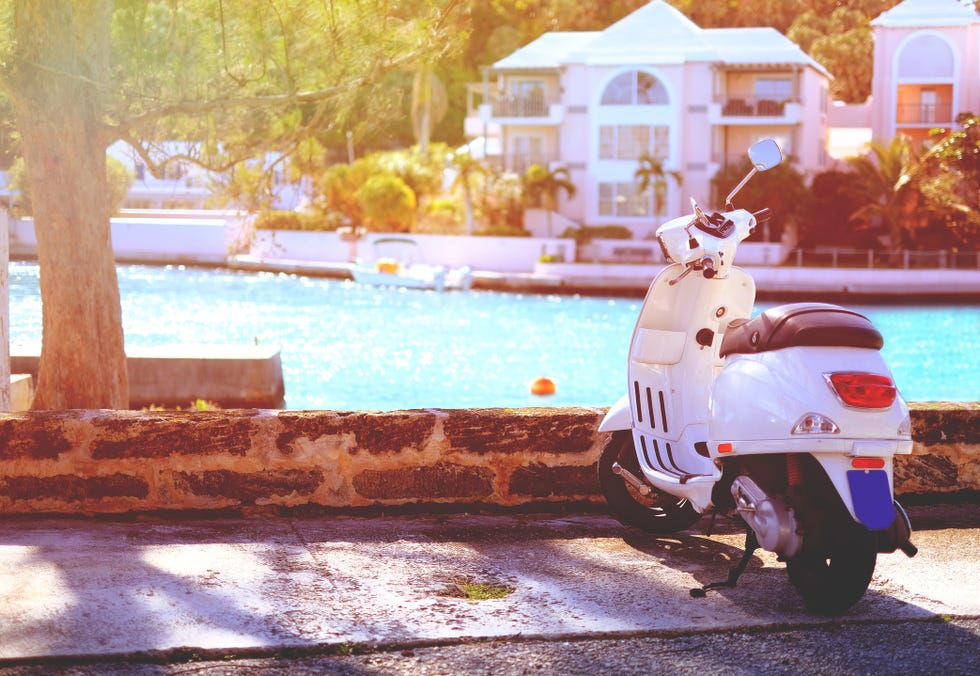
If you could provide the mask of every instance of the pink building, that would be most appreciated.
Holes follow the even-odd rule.
[[[741,160],[750,143],[764,137],[774,137],[795,167],[807,174],[829,166],[826,144],[829,73],[785,36],[771,28],[702,29],[665,1],[654,0],[602,31],[547,33],[489,67],[483,86],[470,88],[469,137],[499,144],[500,154],[491,159],[520,174],[533,164],[565,167],[577,189],[574,199],[561,194],[558,212],[571,222],[587,225],[624,224],[638,237],[649,235],[668,215],[685,211],[690,194],[706,201],[712,198],[711,179],[723,165]],[[666,170],[681,172],[683,186],[669,179],[665,204],[658,210],[651,191],[639,192],[634,174],[644,153],[661,161]]]
[[[969,112],[980,114],[980,18],[973,5],[956,0],[905,0],[872,21],[875,44],[870,127],[875,140],[886,141],[901,133],[920,140],[927,139],[930,128],[954,128],[958,115]]]

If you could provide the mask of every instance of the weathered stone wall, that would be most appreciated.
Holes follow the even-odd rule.
[[[536,408],[524,409],[415,410],[384,413],[319,411],[239,410],[212,412],[146,412],[110,411],[25,412],[0,415],[0,514],[149,512],[156,511],[324,507],[343,508],[421,505],[425,507],[486,505],[515,507],[554,502],[600,502],[594,464],[607,437],[596,432],[604,408]],[[980,492],[980,404],[944,404],[913,407],[915,455],[896,459],[896,490],[901,494]]]

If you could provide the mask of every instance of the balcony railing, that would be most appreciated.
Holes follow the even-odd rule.
[[[780,117],[784,115],[788,101],[780,101],[762,98],[728,98],[723,103],[721,113],[723,117]]]
[[[980,269],[980,251],[950,251],[946,250],[930,251],[853,249],[847,248],[822,247],[815,249],[794,249],[785,264],[803,267],[865,268],[932,269],[947,269],[970,270]]]
[[[930,104],[917,103],[913,104],[905,104],[897,106],[897,123],[902,124],[949,124],[953,123],[952,114],[952,105],[948,103],[940,103]]]
[[[524,96],[513,95],[509,96],[497,97],[491,100],[492,116],[496,118],[503,117],[521,118],[532,117],[548,117],[550,113],[550,104],[559,102],[556,100],[552,101],[542,96]]]
[[[555,154],[537,153],[509,153],[509,154],[490,156],[485,159],[485,163],[494,169],[501,171],[508,171],[523,175],[532,165],[536,164],[548,168],[551,162],[557,161],[559,159]]]

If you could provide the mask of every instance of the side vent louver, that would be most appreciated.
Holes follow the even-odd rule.
[[[659,427],[665,433],[669,432],[666,411],[666,403],[665,394],[662,390],[657,392],[655,397],[653,389],[647,386],[641,394],[641,386],[639,381],[633,380],[633,391],[634,414],[638,423],[647,422],[652,430],[656,430],[658,426],[657,412],[659,412]]]

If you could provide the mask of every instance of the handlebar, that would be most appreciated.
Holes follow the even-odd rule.
[[[753,213],[753,217],[754,216],[758,224],[764,223],[770,220],[772,216],[772,210],[767,207]]]

